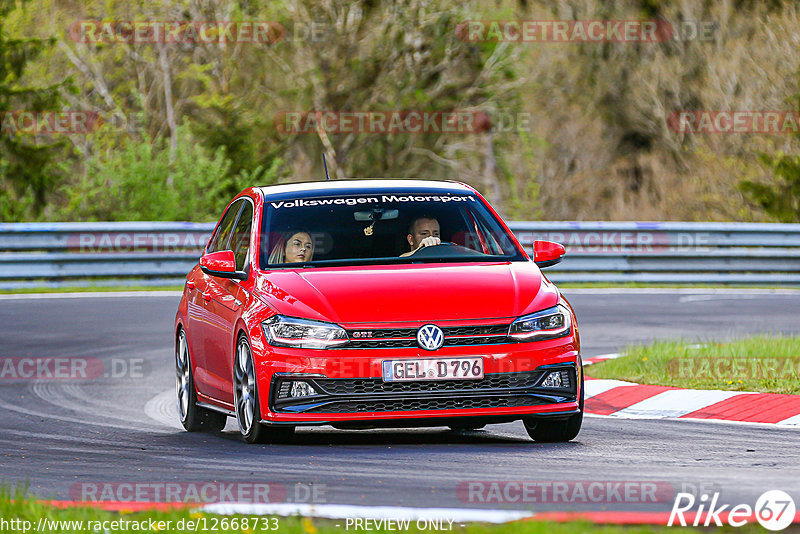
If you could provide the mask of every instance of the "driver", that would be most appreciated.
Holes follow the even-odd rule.
[[[422,248],[428,246],[433,246],[441,244],[440,235],[440,226],[437,219],[429,216],[420,216],[412,221],[409,226],[407,238],[411,251],[401,254],[401,257],[410,256]]]

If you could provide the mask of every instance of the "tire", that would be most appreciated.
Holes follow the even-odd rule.
[[[204,431],[219,432],[223,430],[227,421],[226,415],[197,406],[197,397],[193,377],[191,358],[188,348],[185,331],[181,327],[176,340],[176,382],[177,404],[180,422],[187,431],[192,432]]]
[[[565,420],[558,420],[552,421],[542,418],[523,418],[523,422],[528,435],[534,440],[538,442],[569,442],[577,436],[581,429],[584,409],[584,382],[582,373],[581,378],[581,395],[579,403],[580,413],[571,416]]]
[[[455,432],[461,432],[477,430],[484,428],[487,425],[483,424],[474,425],[464,424],[459,425],[455,424],[453,425],[449,425],[450,429]]]
[[[260,443],[271,443],[289,440],[294,433],[294,426],[268,426],[259,422],[261,414],[257,383],[250,346],[246,336],[242,334],[238,339],[234,365],[234,374],[233,381],[235,412],[240,434],[244,441],[251,444]]]

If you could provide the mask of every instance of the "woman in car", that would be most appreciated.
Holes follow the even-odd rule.
[[[282,233],[273,247],[268,259],[268,264],[275,264],[305,262],[312,261],[313,253],[313,241],[309,232],[302,229],[295,229]]]

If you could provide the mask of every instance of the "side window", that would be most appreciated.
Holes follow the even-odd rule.
[[[233,231],[230,247],[234,252],[236,267],[236,271],[243,271],[246,263],[250,241],[253,212],[252,205],[246,201]]]
[[[216,252],[224,250],[228,250],[227,245],[228,239],[231,233],[235,220],[243,201],[240,200],[230,206],[223,217],[213,238],[208,248],[208,253]]]

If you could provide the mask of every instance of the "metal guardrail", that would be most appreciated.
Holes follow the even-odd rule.
[[[800,224],[648,222],[516,222],[509,225],[528,251],[536,239],[555,241],[565,245],[568,253],[563,262],[546,272],[556,282],[587,282],[618,283],[622,282],[800,285]]]
[[[557,241],[567,246],[567,255],[562,263],[547,270],[548,276],[556,282],[607,282],[800,285],[800,224],[600,222],[514,222],[509,225],[530,253],[535,239]],[[186,274],[196,262],[213,229],[214,224],[159,222],[123,222],[115,223],[0,223],[0,288],[94,285],[181,285]]]
[[[0,223],[0,288],[86,286],[90,285],[119,286],[139,285],[152,286],[182,285],[187,273],[196,263],[214,228],[214,223],[158,222],[102,222],[94,223]]]

